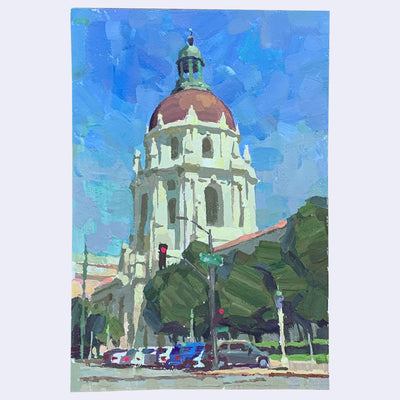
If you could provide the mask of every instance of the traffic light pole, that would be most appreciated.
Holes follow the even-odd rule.
[[[205,277],[194,265],[184,258],[183,261],[198,273],[207,283],[209,287],[208,298],[209,296],[209,303],[210,325],[210,330],[212,345],[212,352],[213,356],[212,369],[214,370],[218,369],[217,339],[217,334],[215,328],[215,281],[216,269],[215,265],[209,264],[209,277]],[[196,222],[191,220],[186,217],[177,216],[176,219],[186,220],[191,222],[197,226],[200,229],[207,233],[208,237],[208,242],[211,256],[214,252],[211,229],[207,230],[202,227]]]
[[[210,276],[209,291],[210,325],[210,330],[212,342],[213,362],[212,369],[214,370],[218,368],[217,342],[217,336],[215,328],[215,266],[210,265]]]
[[[209,265],[210,270],[209,285],[209,297],[210,319],[210,330],[212,343],[213,361],[212,369],[215,370],[218,368],[217,342],[217,334],[215,328],[215,281],[216,267],[213,265]],[[212,238],[211,228],[208,232],[208,238],[209,244],[210,252],[212,255],[214,251],[213,247]]]

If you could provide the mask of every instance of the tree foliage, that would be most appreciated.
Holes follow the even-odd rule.
[[[281,242],[260,241],[252,255],[235,251],[224,257],[224,266],[217,268],[216,293],[216,306],[224,310],[223,316],[219,318],[219,325],[228,326],[232,334],[239,332],[252,334],[258,337],[265,332],[278,331],[276,308],[274,304],[274,295],[278,284],[285,297],[284,308],[287,323],[291,324],[298,323],[309,329],[310,321],[327,320],[328,276],[327,271],[328,261],[327,252],[328,240],[326,199],[315,197],[308,200],[305,206],[299,209],[297,213],[289,218],[285,234]],[[209,332],[208,295],[208,285],[198,274],[182,262],[157,272],[155,276],[145,287],[145,296],[147,300],[144,316],[154,331],[185,336],[189,335],[190,317],[190,310],[194,309],[195,321],[195,336],[208,338]],[[209,249],[206,244],[194,241],[182,255],[195,265],[204,275],[208,275],[208,268],[199,264],[199,252],[208,253]]]
[[[86,298],[85,305],[85,323],[84,354],[84,358],[88,356],[90,349],[89,350],[91,333],[93,331],[94,340],[93,341],[93,346],[99,349],[100,345],[107,345],[107,338],[109,337],[115,346],[119,345],[120,338],[124,335],[124,330],[123,326],[115,316],[104,309],[99,304],[91,303]],[[72,298],[71,307],[71,357],[78,358],[80,357],[79,347],[81,342],[81,329],[80,329],[82,310],[82,300],[80,297]]]

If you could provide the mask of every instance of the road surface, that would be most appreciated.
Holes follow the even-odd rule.
[[[253,369],[247,368],[234,368],[219,372],[215,371],[207,373],[172,370],[141,368],[130,367],[122,369],[118,368],[104,367],[94,364],[87,365],[83,363],[73,362],[71,366],[71,392],[88,392],[126,390],[165,389],[285,389],[310,389],[323,390],[329,388],[329,382],[328,375],[323,373],[308,374],[300,373],[287,373],[291,371]]]

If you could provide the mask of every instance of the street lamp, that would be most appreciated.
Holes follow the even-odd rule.
[[[285,348],[284,325],[284,316],[282,307],[284,298],[283,294],[279,289],[279,285],[276,291],[274,298],[276,307],[277,309],[278,317],[280,332],[280,338],[279,340],[282,354],[281,361],[282,366],[287,368],[288,366],[288,360],[286,354]]]
[[[181,220],[185,220],[191,222],[208,235],[208,242],[211,255],[200,254],[200,262],[205,265],[208,265],[209,269],[209,277],[207,277],[200,272],[192,263],[185,259],[182,260],[193,269],[205,280],[208,285],[209,289],[208,293],[209,297],[210,330],[212,342],[213,362],[212,369],[217,369],[218,365],[217,352],[217,334],[215,328],[215,283],[216,267],[222,264],[222,256],[213,255],[213,249],[211,229],[207,230],[194,221],[186,217],[176,216],[176,219]]]
[[[201,226],[196,222],[193,220],[188,219],[190,218],[179,216],[174,217],[179,220],[185,220],[192,223],[196,226],[201,230],[208,234],[208,243],[210,250],[211,254],[213,254],[213,249],[212,238],[211,229],[207,230]]]

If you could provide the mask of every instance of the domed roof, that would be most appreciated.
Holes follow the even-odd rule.
[[[179,51],[178,55],[178,59],[180,59],[186,57],[194,57],[203,60],[201,54],[199,50],[196,46],[192,45],[187,45]],[[204,61],[202,63],[204,66]]]
[[[197,89],[186,89],[172,94],[161,102],[154,111],[150,120],[149,130],[151,130],[157,126],[158,118],[158,114],[161,114],[163,119],[164,124],[182,120],[184,120],[191,106],[193,106],[199,120],[205,122],[211,122],[218,123],[220,120],[223,112],[225,115],[226,123],[231,130],[236,130],[232,114],[227,106],[211,92]]]

